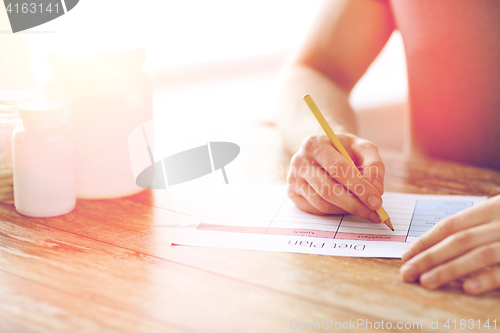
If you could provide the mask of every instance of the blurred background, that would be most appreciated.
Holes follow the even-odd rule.
[[[286,58],[297,46],[323,4],[318,0],[257,0],[247,1],[213,0],[209,1],[195,0],[174,1],[166,0],[127,1],[104,0],[82,0],[75,9],[60,18],[24,32],[12,34],[4,8],[0,12],[0,89],[36,88],[49,75],[44,53],[51,50],[64,50],[74,52],[106,52],[146,45],[147,65],[154,74],[155,89],[154,110],[156,122],[161,124],[162,131],[176,133],[175,138],[163,138],[179,142],[176,146],[165,147],[161,154],[166,154],[190,147],[202,136],[204,141],[219,139],[217,129],[230,127],[238,128],[238,124],[251,122],[271,126],[274,121],[274,103],[280,70]],[[361,134],[382,146],[403,151],[403,123],[406,116],[407,82],[403,43],[399,33],[395,32],[377,59],[351,93],[351,104],[360,116]],[[394,137],[376,136],[386,128],[395,132]]]

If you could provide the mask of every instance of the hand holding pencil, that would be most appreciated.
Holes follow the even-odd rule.
[[[341,214],[350,213],[375,223],[385,222],[392,229],[391,221],[382,207],[383,182],[385,170],[377,149],[375,145],[368,141],[347,133],[334,133],[315,105],[310,96],[306,95],[304,99],[315,116],[320,115],[324,122],[319,121],[328,136],[324,134],[314,134],[305,139],[301,147],[292,159],[290,169],[287,180],[289,196],[300,209],[315,214]],[[356,165],[362,166],[360,171]]]

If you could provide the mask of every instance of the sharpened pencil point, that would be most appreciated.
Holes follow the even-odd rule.
[[[391,222],[390,218],[389,218],[382,223],[386,224],[394,233],[394,229]]]

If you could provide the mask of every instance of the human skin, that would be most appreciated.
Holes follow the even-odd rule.
[[[326,1],[322,17],[317,21],[313,30],[291,62],[284,78],[278,105],[278,123],[286,149],[296,153],[292,159],[288,179],[288,194],[298,207],[305,211],[318,214],[340,214],[348,212],[376,223],[381,223],[375,211],[382,205],[383,182],[385,170],[376,146],[370,142],[356,136],[357,132],[356,117],[348,101],[350,91],[383,47],[394,29],[390,9],[379,1],[367,0],[352,1],[346,0]],[[360,174],[334,149],[303,101],[302,96],[306,93],[310,93],[355,163],[363,168]],[[344,191],[338,191],[338,184],[344,185]]]
[[[463,284],[464,291],[470,294],[481,294],[500,287],[500,267],[484,270],[500,263],[500,196],[496,196],[476,206],[470,208],[460,213],[442,220],[435,225],[431,230],[422,236],[406,250],[402,258],[405,262],[401,267],[400,272],[405,282],[412,282],[419,280],[422,286],[429,289],[436,289],[460,278],[466,277],[472,273],[479,273],[475,276],[466,278]]]
[[[356,117],[348,102],[350,92],[383,47],[394,29],[392,14],[387,2],[371,0],[339,0],[327,1],[313,29],[289,63],[285,72],[279,99],[277,121],[285,148],[294,155],[291,160],[289,173],[287,179],[289,197],[300,209],[315,214],[336,214],[351,213],[376,223],[381,223],[374,211],[382,205],[383,184],[385,169],[377,148],[374,144],[357,136]],[[500,199],[496,197],[478,206],[443,220],[416,242],[402,258],[406,262],[401,269],[402,278],[407,282],[419,280],[424,287],[434,289],[459,278],[500,263]],[[302,100],[302,96],[307,93],[312,96],[356,164],[362,168],[358,174],[342,155],[335,150]],[[500,269],[493,269],[467,280],[463,287],[467,293],[478,294],[500,287]],[[336,191],[341,185],[344,191]]]

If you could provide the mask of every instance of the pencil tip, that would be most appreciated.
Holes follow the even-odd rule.
[[[390,219],[389,217],[388,219],[383,222],[383,223],[387,225],[387,227],[389,227],[394,233],[394,229]]]

